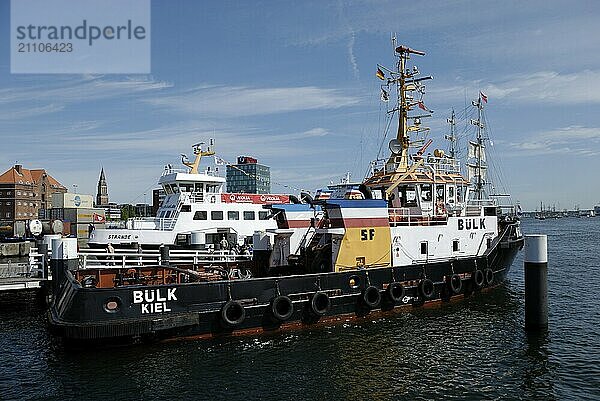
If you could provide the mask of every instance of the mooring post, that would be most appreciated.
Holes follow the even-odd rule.
[[[547,235],[525,235],[525,242],[524,276],[525,280],[525,330],[543,330],[548,328],[548,316],[547,271],[548,260],[547,253]]]
[[[56,239],[52,239],[51,270],[52,274],[52,292],[56,295],[66,277],[66,270],[76,270],[78,267],[78,263],[77,238],[58,238]]]
[[[38,248],[38,255],[39,253],[41,257],[42,271],[42,278],[46,280],[48,279],[48,244],[44,243],[41,243]]]
[[[170,253],[169,246],[163,244],[160,247],[161,266],[162,265],[164,265],[168,266],[170,262]]]

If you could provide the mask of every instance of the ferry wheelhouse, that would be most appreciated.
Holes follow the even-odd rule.
[[[290,199],[289,195],[232,193],[225,193],[226,178],[217,175],[216,169],[208,167],[203,171],[198,171],[202,157],[215,155],[212,149],[202,150],[203,144],[196,144],[194,148],[195,159],[193,163],[184,161],[187,169],[174,169],[171,165],[166,166],[158,182],[166,195],[154,218],[134,218],[127,220],[125,229],[97,229],[92,232],[88,242],[91,247],[105,247],[109,244],[124,246],[139,244],[143,247],[156,247],[162,245],[192,246],[201,248],[218,247],[224,238],[229,245],[249,245],[254,232],[276,227],[269,211],[264,209],[263,205],[275,203],[289,203]]]

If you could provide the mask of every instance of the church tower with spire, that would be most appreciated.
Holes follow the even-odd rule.
[[[107,184],[103,168],[102,168],[99,179],[97,189],[96,206],[105,206],[109,204],[108,189]]]

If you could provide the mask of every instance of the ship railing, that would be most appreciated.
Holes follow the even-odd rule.
[[[161,176],[165,176],[170,174],[179,173],[187,173],[188,171],[187,169],[175,168],[165,168],[162,173]]]
[[[177,218],[165,218],[151,217],[149,218],[137,217],[130,219],[131,225],[125,228],[134,230],[151,229],[167,231],[173,229],[175,225]]]
[[[141,253],[134,250],[121,249],[114,252],[108,252],[104,249],[90,249],[79,252],[79,269],[106,268],[120,268],[125,269],[153,265],[162,265],[163,261],[159,250],[145,250]],[[169,253],[169,264],[177,266],[185,265],[189,266],[235,264],[252,259],[250,255],[239,254],[226,250],[217,251],[201,250],[171,250]]]
[[[460,173],[460,162],[455,159],[447,157],[443,157],[427,156],[428,157],[423,157],[426,165],[431,166],[435,172],[439,174],[442,173],[446,174],[453,173],[457,174]],[[413,160],[418,161],[419,157],[413,156]]]
[[[50,261],[50,254],[43,255],[37,247],[31,247],[27,256],[27,260],[14,261],[8,258],[6,263],[0,263],[0,279],[19,278],[31,278],[48,279],[48,269],[44,267],[44,263]]]
[[[478,206],[498,206],[498,204],[497,199],[493,199],[489,198],[487,199],[470,199],[468,200],[468,204],[469,206],[473,205]]]
[[[189,169],[175,168],[165,168],[162,173],[161,176],[165,176],[170,174],[179,173],[189,173],[190,171]],[[211,169],[207,169],[201,172],[204,174],[211,176],[218,176],[218,172]]]
[[[447,224],[448,215],[444,213],[436,216],[415,211],[413,208],[388,208],[389,224],[391,227],[400,226],[427,225],[442,225]]]

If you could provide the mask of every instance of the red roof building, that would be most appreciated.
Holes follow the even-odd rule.
[[[39,210],[52,208],[51,201],[53,193],[66,193],[67,189],[63,185],[50,175],[43,169],[26,169],[18,164],[8,170],[0,176],[0,222],[4,224],[10,224],[17,220],[24,220],[37,219]]]

